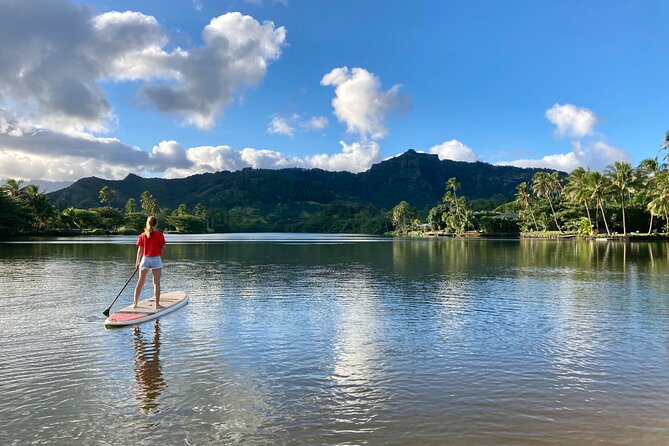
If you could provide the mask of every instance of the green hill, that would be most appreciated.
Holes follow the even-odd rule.
[[[511,199],[518,184],[524,181],[529,182],[534,174],[543,169],[527,169],[508,166],[496,166],[481,162],[471,163],[437,159],[437,155],[423,154],[410,150],[400,156],[380,162],[363,173],[333,172],[316,169],[293,168],[276,170],[247,168],[239,171],[200,174],[178,179],[143,178],[130,173],[124,180],[106,180],[94,177],[81,179],[68,187],[48,195],[59,208],[71,207],[88,208],[99,206],[99,191],[104,185],[116,191],[111,205],[121,209],[130,197],[138,201],[142,191],[149,191],[158,201],[162,208],[174,209],[183,203],[190,208],[199,203],[216,212],[228,213],[228,219],[253,217],[255,224],[247,228],[232,228],[230,220],[226,229],[247,230],[313,230],[340,214],[380,213],[391,208],[404,199],[418,209],[430,208],[441,201],[448,177],[456,177],[462,186],[458,193],[473,200],[490,198],[496,196]]]

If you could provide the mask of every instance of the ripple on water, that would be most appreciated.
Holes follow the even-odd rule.
[[[348,236],[344,237],[270,235],[263,240],[183,237],[174,241],[163,277],[163,289],[187,289],[191,303],[174,315],[130,329],[104,330],[102,314],[131,272],[134,240],[123,238],[73,245],[62,239],[33,251],[31,245],[4,245],[0,260],[0,343],[2,347],[0,381],[0,443],[174,444],[443,444],[446,440],[458,444],[664,444],[669,437],[669,307],[666,284],[657,276],[666,270],[666,256],[629,251],[624,269],[616,260],[616,248],[594,247],[581,258],[551,245],[448,241],[429,243]],[[31,268],[18,268],[32,253]],[[127,289],[116,307],[131,299]]]

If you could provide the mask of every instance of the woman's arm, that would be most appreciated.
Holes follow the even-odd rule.
[[[136,268],[139,268],[140,263],[143,256],[144,249],[143,246],[139,246],[137,251],[136,262]]]

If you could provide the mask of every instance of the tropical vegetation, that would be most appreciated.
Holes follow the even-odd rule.
[[[537,172],[529,184],[522,182],[516,188],[515,200],[497,207],[492,211],[471,211],[467,199],[456,194],[459,187],[455,177],[445,182],[445,193],[442,201],[430,209],[426,215],[427,227],[418,224],[410,228],[405,225],[395,225],[396,233],[411,233],[422,227],[431,233],[462,235],[468,232],[481,233],[544,235],[568,235],[593,236],[604,233],[608,236],[627,236],[631,234],[669,234],[669,169],[656,158],[644,160],[636,168],[627,162],[617,161],[607,167],[603,173],[579,167],[566,176],[556,172]],[[393,223],[402,219],[394,213],[402,214],[404,209],[411,209],[409,203],[404,202],[394,209]],[[663,149],[669,150],[669,135]]]
[[[157,215],[164,224],[165,229],[177,232],[204,232],[210,228],[209,211],[200,204],[196,205],[191,213],[184,203],[172,212],[162,209],[155,198],[147,191],[143,192],[140,198],[141,207],[138,211],[135,199],[129,198],[123,210],[109,206],[116,191],[106,186],[99,190],[99,200],[102,206],[88,209],[70,207],[58,210],[52,203],[48,195],[39,190],[39,186],[32,184],[23,187],[23,180],[9,179],[0,189],[0,233],[4,236],[58,234],[78,234],[137,233],[141,231],[148,215]]]
[[[669,170],[665,162],[669,157],[669,135],[668,131],[661,143],[662,163],[657,158],[644,160],[636,168],[626,161],[616,161],[601,172],[579,167],[568,174],[544,169],[500,169],[481,163],[445,163],[431,156],[410,151],[396,158],[374,166],[362,176],[313,170],[287,169],[280,171],[245,170],[240,173],[217,173],[178,180],[146,179],[131,175],[121,182],[92,178],[81,180],[64,193],[44,194],[36,184],[24,185],[22,180],[10,179],[0,187],[0,234],[7,236],[44,234],[135,233],[141,230],[148,215],[156,215],[167,231],[194,233],[209,232],[339,232],[381,234],[487,234],[540,236],[627,236],[631,234],[669,234]],[[488,198],[480,195],[485,185],[480,172],[491,176],[495,171],[505,177],[489,180],[506,189],[516,179],[514,192],[507,194],[501,188]],[[423,192],[434,188],[433,182],[441,177],[441,199],[429,205]],[[388,196],[380,200],[386,187],[390,196],[404,196],[397,205],[387,211]],[[185,197],[183,190],[196,187],[200,191],[178,203],[173,195]],[[443,177],[454,168],[466,174],[462,184],[456,176]],[[97,206],[91,204],[91,185],[97,185]],[[220,206],[208,207],[193,200],[195,196]],[[63,205],[77,198],[88,206]],[[475,190],[474,200],[463,194],[463,190]],[[226,189],[217,180],[233,182]],[[140,192],[140,185],[154,185]],[[363,184],[366,188],[363,196],[359,189]],[[170,188],[180,192],[170,195]]]

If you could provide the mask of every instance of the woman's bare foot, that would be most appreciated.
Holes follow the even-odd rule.
[[[154,310],[158,310],[159,309],[164,308],[164,306],[159,304],[155,304],[157,305],[154,305]]]

